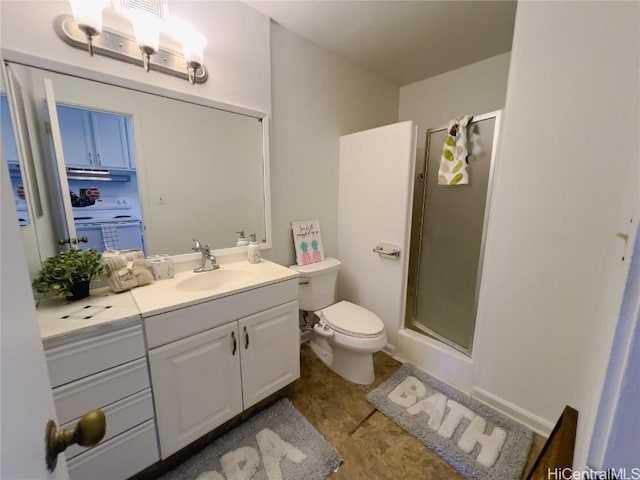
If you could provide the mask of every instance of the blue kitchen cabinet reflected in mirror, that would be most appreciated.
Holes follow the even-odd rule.
[[[0,94],[0,136],[0,142],[2,145],[2,157],[8,164],[11,183],[17,211],[19,225],[22,227],[29,225],[30,222],[26,199],[26,195],[22,173],[19,161],[18,153],[8,104],[8,100],[5,94]]]
[[[62,139],[65,163],[69,167],[96,168],[107,168],[128,170],[135,167],[135,159],[130,158],[134,155],[130,146],[130,138],[131,122],[130,117],[112,113],[95,111],[63,105],[57,105],[57,111]]]

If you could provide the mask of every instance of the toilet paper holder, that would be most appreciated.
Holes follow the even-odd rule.
[[[398,245],[384,242],[380,242],[371,250],[375,253],[393,258],[400,258],[401,251]]]

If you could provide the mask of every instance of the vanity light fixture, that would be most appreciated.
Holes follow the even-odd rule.
[[[184,54],[160,47],[159,38],[163,26],[159,20],[143,12],[127,15],[134,27],[135,39],[128,35],[108,28],[102,28],[102,13],[109,0],[70,0],[74,16],[64,15],[58,16],[54,21],[54,28],[59,37],[68,44],[74,47],[89,51],[91,55],[98,54],[142,66],[146,71],[153,70],[188,80],[191,84],[207,82],[208,74],[203,62],[204,50],[207,38],[184,23],[168,22],[170,26],[167,33],[183,43]]]

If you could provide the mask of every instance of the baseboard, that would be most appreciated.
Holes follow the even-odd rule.
[[[538,416],[519,407],[484,390],[477,387],[473,387],[472,394],[475,399],[497,410],[507,416],[525,425],[535,432],[544,437],[548,437],[553,429],[554,425]]]
[[[382,351],[393,357],[396,349],[395,346],[388,343],[383,347]]]

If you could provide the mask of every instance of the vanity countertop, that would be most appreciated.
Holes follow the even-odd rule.
[[[126,292],[114,293],[106,287],[93,289],[90,296],[81,300],[70,302],[60,297],[43,299],[38,303],[37,312],[41,335],[45,345],[75,339],[79,335],[84,335],[138,321],[142,318],[227,296],[296,277],[297,272],[277,264],[264,260],[257,264],[250,264],[244,259],[239,260],[237,256],[231,256],[227,259],[222,258],[220,262],[221,268],[213,272],[193,273],[194,262],[177,265],[175,278],[157,281],[150,285],[136,288]],[[209,277],[213,279],[210,289],[207,285]],[[204,287],[197,282],[204,282]],[[195,281],[196,289],[192,288]],[[222,276],[216,275],[222,272]]]
[[[63,341],[69,337],[74,337],[79,334],[89,333],[117,326],[127,322],[140,321],[140,313],[130,291],[115,294],[106,287],[91,290],[91,295],[84,299],[72,302],[67,301],[60,297],[51,297],[40,300],[37,307],[37,315],[39,323],[41,336],[45,345],[52,342]]]
[[[222,257],[219,262],[221,269],[209,272],[193,273],[192,268],[181,271],[176,270],[175,277],[171,279],[163,280],[141,288],[136,288],[131,291],[142,317],[147,317],[173,310],[253,289],[269,284],[283,281],[294,278],[298,275],[295,271],[272,262],[264,260],[257,264],[249,264],[246,258],[239,260],[235,257]],[[189,288],[187,282],[206,282],[207,277],[213,279],[211,288]],[[237,275],[224,276],[229,272],[237,272]],[[215,278],[221,274],[221,279],[218,283]]]

